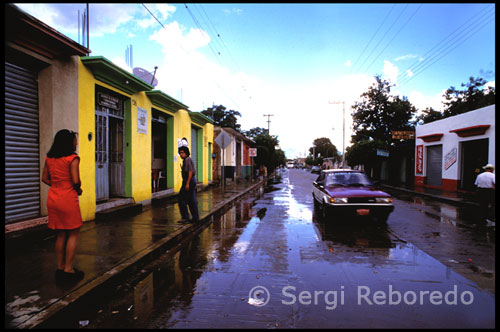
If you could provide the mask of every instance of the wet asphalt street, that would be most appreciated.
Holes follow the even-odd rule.
[[[494,231],[474,224],[473,216],[457,208],[405,198],[395,201],[395,209],[385,227],[362,222],[343,226],[316,219],[311,192],[315,175],[303,170],[286,170],[281,180],[269,185],[257,196],[246,196],[218,217],[201,232],[145,267],[138,275],[132,276],[117,289],[115,297],[79,316],[80,325],[89,328],[490,328],[495,326],[494,267]]]

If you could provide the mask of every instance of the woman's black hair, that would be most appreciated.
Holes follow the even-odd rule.
[[[186,146],[182,146],[178,148],[178,153],[180,154],[181,151],[184,151],[188,157],[189,155],[190,157],[190,152],[188,147]]]
[[[70,130],[62,129],[56,133],[53,143],[48,153],[47,152],[47,157],[52,158],[58,158],[67,156],[75,154],[75,148],[73,143],[76,136],[76,133]]]

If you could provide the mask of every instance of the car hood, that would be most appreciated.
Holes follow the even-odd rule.
[[[390,195],[384,192],[371,187],[344,187],[337,186],[333,187],[326,187],[325,189],[328,194],[333,197],[390,197]]]

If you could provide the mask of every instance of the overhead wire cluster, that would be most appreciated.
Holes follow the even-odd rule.
[[[197,18],[193,12],[187,4],[183,4],[200,32],[205,39],[207,34],[210,38],[209,28],[214,37],[217,36],[217,38],[212,37],[210,40],[215,42],[207,44],[208,45],[216,60],[222,67],[229,69],[230,72],[237,72],[238,68],[226,44],[222,39],[215,26],[200,4],[193,8],[197,9],[197,14],[203,21],[203,22],[208,28],[205,28],[203,24]],[[231,95],[227,93],[213,77],[211,77],[216,86],[233,102],[235,106],[239,108],[238,103],[233,99]],[[166,30],[164,25],[143,2],[144,7],[153,18]],[[191,55],[191,52],[187,51],[177,40],[176,42],[187,55]],[[227,54],[231,59],[231,65],[229,65],[224,55]],[[246,92],[246,88],[242,85],[243,92]],[[194,4],[190,4],[190,6],[194,6]],[[219,50],[224,48],[224,51]]]
[[[484,7],[464,23],[447,36],[438,42],[437,44],[410,66],[403,71],[399,73],[396,81],[402,80],[398,85],[400,87],[406,84],[455,49],[477,33],[487,25],[494,21],[495,17],[494,4],[492,6]],[[383,53],[393,42],[398,35],[411,20],[423,5],[421,4],[415,10],[402,24],[389,41],[376,57],[372,58],[372,54],[386,37],[393,29],[408,7],[407,3],[406,6],[400,11],[377,43],[371,50],[362,63],[357,68],[356,73],[359,73],[369,59],[373,59],[370,65],[364,69],[368,70]],[[376,30],[351,68],[349,72],[353,72],[360,59],[362,59],[372,42],[379,33],[380,29],[385,25],[395,8],[396,4],[394,4],[389,11]],[[411,76],[406,73],[412,72]]]
[[[484,7],[470,19],[464,23],[447,36],[441,40],[423,56],[423,61],[418,60],[409,67],[403,72],[398,75],[398,80],[402,79],[398,86],[405,85],[416,76],[421,73],[469,39],[495,19],[494,4],[490,7]],[[413,76],[404,76],[409,71],[413,72]]]

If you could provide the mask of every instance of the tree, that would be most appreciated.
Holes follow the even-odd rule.
[[[422,113],[421,115],[417,116],[415,123],[416,124],[426,124],[443,118],[443,113],[435,110],[431,107],[430,108],[426,108]]]
[[[392,137],[392,132],[410,130],[414,128],[410,120],[416,112],[416,108],[410,103],[406,97],[392,96],[390,94],[391,85],[388,81],[384,80],[379,76],[375,76],[376,83],[369,88],[368,91],[361,95],[361,101],[354,104],[352,113],[354,134],[351,140],[353,146],[347,148],[346,159],[349,165],[370,164],[375,164],[377,159],[376,150],[381,149],[385,150],[390,148],[393,142]]]
[[[390,145],[392,136],[392,131],[413,129],[410,120],[416,112],[416,108],[410,103],[406,97],[401,98],[398,96],[394,97],[390,95],[390,84],[387,80],[382,80],[379,76],[375,76],[376,82],[369,90],[361,95],[362,99],[361,102],[356,102],[353,108],[353,131],[362,133],[360,139],[365,139],[369,137],[373,139],[378,139]]]
[[[201,113],[211,118],[216,126],[225,127],[229,127],[239,131],[241,130],[241,125],[237,123],[237,116],[241,117],[241,114],[239,112],[232,110],[226,111],[226,107],[222,105],[217,105],[219,106],[214,106],[206,109],[206,110],[201,111]]]
[[[258,136],[267,133],[267,130],[263,128],[259,127],[254,127],[256,128],[251,128],[250,130],[246,131],[243,132],[245,136],[249,138],[254,139]]]
[[[286,164],[286,157],[283,151],[275,148],[280,144],[277,136],[272,136],[268,135],[266,129],[266,133],[262,133],[257,136],[253,138],[256,144],[257,150],[257,157],[254,159],[257,166],[266,166],[268,173],[272,173],[278,166]]]
[[[466,84],[462,83],[461,86],[466,88],[463,90],[458,90],[451,86],[443,96],[447,100],[443,103],[445,106],[443,116],[444,118],[460,114],[481,108],[487,106],[495,104],[495,88],[491,87],[487,88],[483,88],[487,81],[481,78],[475,78],[471,76]]]
[[[325,137],[314,139],[313,143],[313,147],[310,147],[309,150],[310,154],[313,156],[312,163],[317,165],[322,163],[324,158],[328,158],[331,157],[335,158],[335,161],[340,162],[341,158],[337,149],[336,146],[331,143],[330,139]],[[318,158],[318,153],[319,155],[322,158]],[[307,164],[308,159],[306,159]],[[311,162],[311,160],[308,161]]]

